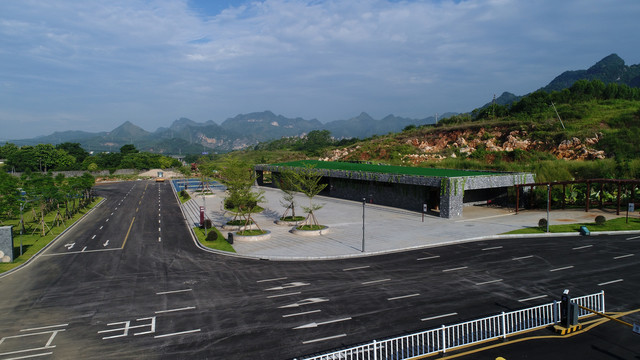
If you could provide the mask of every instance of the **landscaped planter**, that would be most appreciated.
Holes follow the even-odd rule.
[[[290,232],[297,235],[306,236],[315,236],[324,235],[328,233],[329,232],[329,228],[328,226],[324,226],[323,225],[321,229],[313,230],[304,230],[298,229],[297,225],[295,228],[294,226]]]
[[[279,219],[274,222],[278,225],[291,226],[295,226],[304,225],[306,222],[306,218],[304,217],[299,217],[302,219],[298,220],[285,220]]]
[[[237,231],[242,230],[244,229],[244,225],[226,225],[226,224],[222,226],[222,229],[228,231]],[[252,230],[258,229],[257,225],[254,222],[247,227],[247,229]]]
[[[256,235],[239,235],[236,233],[233,234],[233,237],[234,241],[260,241],[269,239],[271,236],[271,232],[267,230],[264,234]]]

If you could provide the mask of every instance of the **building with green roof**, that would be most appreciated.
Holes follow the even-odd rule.
[[[336,197],[356,201],[366,200],[371,203],[436,214],[444,218],[461,217],[464,206],[494,202],[498,203],[506,201],[508,188],[522,184],[535,182],[532,173],[512,173],[488,171],[410,167],[383,165],[377,164],[304,160],[281,163],[256,165],[257,183],[261,186],[275,186],[273,182],[269,183],[265,181],[265,173],[271,173],[271,178],[277,180],[279,173],[285,168],[293,170],[308,167],[323,175],[322,181],[328,185],[321,195]]]

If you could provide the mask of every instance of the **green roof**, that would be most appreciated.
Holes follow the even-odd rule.
[[[338,162],[310,160],[301,160],[282,163],[269,164],[272,166],[298,167],[311,166],[320,169],[370,172],[431,177],[455,177],[476,176],[499,175],[504,175],[505,173],[482,171],[476,171],[452,169],[425,168],[419,167],[411,167],[384,165],[379,165],[359,163]]]

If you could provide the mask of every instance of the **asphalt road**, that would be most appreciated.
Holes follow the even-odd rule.
[[[393,336],[558,300],[564,288],[576,297],[605,290],[608,311],[640,309],[638,297],[640,236],[603,236],[496,240],[430,248],[426,250],[346,260],[298,262],[276,262],[229,257],[205,252],[194,245],[169,184],[140,181],[97,186],[96,191],[107,200],[30,265],[0,279],[0,360],[16,358],[67,359],[286,359],[357,343]],[[579,350],[592,359],[630,359],[629,354],[640,354],[637,336],[616,327],[609,331],[596,331],[597,347],[591,335],[575,336],[573,340],[541,347],[523,342],[499,348],[500,357],[530,359],[531,352],[549,348],[545,359],[563,359]],[[492,352],[467,358],[495,358]],[[637,314],[629,320],[640,322]]]

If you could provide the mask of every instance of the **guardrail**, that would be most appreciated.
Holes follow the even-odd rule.
[[[555,302],[525,309],[502,313],[497,315],[452,325],[403,336],[380,341],[374,340],[369,343],[316,356],[301,358],[305,360],[381,360],[385,359],[398,360],[419,356],[445,352],[452,349],[509,336],[521,332],[540,328],[560,322],[560,301]],[[604,290],[603,292],[570,299],[577,304],[601,312],[605,312]],[[591,315],[588,311],[580,309],[579,317]]]

